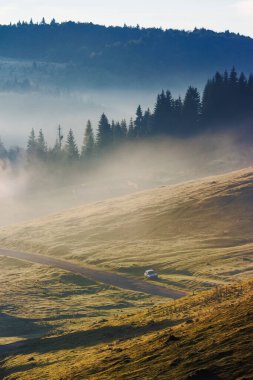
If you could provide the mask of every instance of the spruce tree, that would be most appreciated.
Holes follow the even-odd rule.
[[[75,141],[74,135],[72,129],[70,129],[68,134],[65,146],[65,150],[68,161],[71,163],[78,160],[79,158],[79,154],[77,145]]]
[[[238,118],[239,111],[238,106],[238,78],[237,73],[234,67],[233,67],[230,73],[228,85],[229,92],[228,93],[228,115],[227,113],[228,120],[226,121],[234,123],[233,122]]]
[[[229,85],[231,88],[235,88],[238,82],[238,78],[237,73],[235,69],[235,67],[233,67],[230,73],[229,80]]]
[[[172,111],[171,130],[171,134],[178,136],[180,136],[182,133],[182,122],[183,108],[183,104],[180,96],[178,99],[173,100],[172,107]]]
[[[83,144],[81,152],[81,158],[85,160],[89,160],[93,157],[94,153],[95,143],[94,139],[94,135],[91,122],[88,120],[85,131],[84,135]]]
[[[57,162],[61,161],[64,158],[65,154],[64,150],[62,148],[62,144],[64,137],[62,131],[62,127],[59,125],[57,129],[57,137],[53,148],[48,150],[48,156],[50,160],[50,161]]]
[[[145,137],[150,135],[152,130],[152,118],[151,113],[149,107],[147,111],[146,110],[143,117],[142,136]]]
[[[136,113],[136,118],[134,122],[135,129],[136,133],[136,137],[140,137],[142,136],[143,120],[143,114],[140,104],[137,108]]]
[[[165,118],[164,125],[164,133],[169,134],[171,133],[171,131],[173,128],[172,121],[173,123],[173,99],[170,91],[167,91],[166,94],[165,98],[164,111],[164,120]]]
[[[120,122],[121,123],[112,121],[111,130],[112,128],[113,141],[114,145],[117,145],[121,143],[126,139],[128,131],[127,130],[127,124],[125,120],[123,120]]]
[[[136,133],[133,120],[131,117],[128,130],[127,136],[129,140],[134,140],[136,137]]]
[[[165,94],[163,90],[162,93],[157,96],[157,100],[155,105],[153,117],[153,123],[152,128],[153,134],[158,134],[163,133],[164,129],[164,112],[166,99],[165,101]]]
[[[170,133],[172,128],[173,112],[173,100],[170,91],[165,92],[163,90],[162,93],[158,95],[157,100],[154,111],[153,120],[153,129],[154,133],[163,134],[168,134]]]
[[[40,159],[45,160],[47,155],[47,146],[42,129],[40,129],[37,141],[37,154]]]
[[[189,135],[194,134],[199,130],[200,124],[200,118],[201,108],[200,95],[197,89],[190,86],[187,91],[185,97],[183,105],[183,122],[185,135]]]
[[[34,129],[32,129],[28,139],[27,146],[27,153],[28,157],[33,157],[37,155],[37,149],[38,145],[36,140],[35,133]]]
[[[112,142],[112,132],[111,127],[109,123],[108,119],[104,113],[103,113],[100,119],[98,126],[97,134],[96,139],[96,146],[98,151],[101,152],[108,150]]]
[[[120,127],[121,127],[121,131],[122,139],[125,140],[127,136],[128,131],[127,130],[127,123],[125,119],[124,118],[121,122]]]
[[[119,122],[116,122],[116,124],[113,120],[112,125],[112,129],[113,141],[114,145],[116,145],[120,143],[123,139],[123,131],[121,130],[121,126]]]

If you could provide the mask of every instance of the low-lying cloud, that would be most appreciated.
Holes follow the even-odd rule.
[[[18,169],[13,170],[10,164],[5,161],[1,161],[0,170],[0,202],[1,214],[0,225],[5,225],[39,217],[82,204],[131,193],[142,190],[186,181],[223,173],[242,168],[252,165],[252,147],[244,141],[239,141],[229,133],[216,135],[207,135],[189,139],[167,139],[160,138],[128,144],[113,151],[90,170],[64,167],[53,170],[37,164],[28,169],[21,165]]]

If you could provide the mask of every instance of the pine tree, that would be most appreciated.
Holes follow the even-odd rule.
[[[126,139],[128,131],[127,130],[127,124],[125,120],[123,120],[120,122],[121,123],[112,121],[111,125],[113,140],[114,146],[119,144],[123,142]]]
[[[122,139],[125,140],[127,136],[128,131],[127,130],[127,123],[125,119],[124,118],[121,122],[120,126],[121,128]]]
[[[129,140],[134,140],[136,137],[136,133],[133,120],[131,117],[128,130],[127,136]]]
[[[163,90],[162,93],[158,95],[157,100],[154,111],[153,120],[153,132],[157,134],[168,134],[170,133],[172,128],[173,112],[173,100],[170,91],[165,92]]]
[[[229,80],[229,85],[231,88],[235,88],[238,82],[238,78],[237,73],[235,69],[235,67],[233,67],[230,73]]]
[[[48,150],[48,154],[49,160],[54,162],[58,162],[64,159],[65,153],[65,152],[62,148],[62,144],[64,137],[62,131],[62,127],[59,125],[57,129],[57,137],[53,148]]]
[[[112,125],[112,131],[113,141],[114,145],[118,145],[123,139],[123,131],[121,130],[121,126],[119,122],[116,122],[116,124],[113,120]]]
[[[38,145],[36,140],[35,133],[34,129],[32,129],[28,139],[27,146],[27,152],[28,158],[29,158],[33,157],[37,155],[37,151]]]
[[[164,133],[164,126],[165,122],[164,117],[165,101],[166,103],[165,94],[163,90],[162,93],[157,96],[157,100],[155,105],[153,117],[153,123],[152,130],[154,134]]]
[[[93,157],[94,153],[95,143],[94,139],[94,135],[92,127],[90,120],[88,120],[84,135],[83,144],[81,152],[81,158],[85,160],[89,160]]]
[[[186,135],[190,135],[195,133],[199,130],[200,122],[201,104],[200,99],[200,95],[197,89],[190,86],[187,91],[185,97],[183,105],[183,121],[184,131]]]
[[[224,80],[222,75],[218,72],[216,72],[215,76],[212,83],[213,88],[212,95],[212,104],[213,106],[212,115],[210,115],[215,123],[219,123],[217,125],[224,120],[225,111],[224,102],[225,98]]]
[[[172,113],[171,128],[171,132],[172,134],[177,136],[181,135],[182,131],[182,122],[183,108],[183,104],[180,96],[178,99],[173,100],[172,107]]]
[[[172,96],[170,91],[166,91],[164,110],[164,116],[165,120],[164,127],[164,131],[166,134],[170,134],[173,127],[172,123],[173,121],[173,101]]]
[[[47,155],[47,146],[42,129],[40,129],[37,141],[37,154],[40,159],[45,160]]]
[[[142,127],[142,136],[145,137],[150,135],[152,131],[152,118],[151,113],[149,107],[148,110],[144,112]]]
[[[98,150],[98,151],[102,152],[107,150],[110,146],[112,142],[112,130],[110,125],[108,119],[104,113],[103,113],[100,119],[98,126],[97,134],[96,139],[96,146]]]
[[[136,118],[134,122],[135,129],[136,133],[136,137],[140,137],[142,136],[143,120],[143,114],[140,104],[137,108],[136,113]]]
[[[79,158],[79,154],[77,145],[75,141],[74,135],[72,129],[70,129],[68,134],[67,139],[65,146],[65,150],[68,161],[71,163],[78,160]]]
[[[238,89],[239,91],[238,78],[237,73],[234,67],[233,67],[231,71],[229,76],[228,87],[229,90],[228,95],[228,115],[227,113],[228,122],[235,122],[239,115],[238,102]]]
[[[116,128],[116,124],[114,120],[112,120],[111,123],[111,127],[112,139],[114,143],[115,141]]]

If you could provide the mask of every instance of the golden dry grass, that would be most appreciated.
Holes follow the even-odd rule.
[[[97,283],[61,270],[50,268],[13,259],[0,257],[1,270],[0,275],[0,355],[2,345],[18,341],[45,335],[52,332],[65,331],[71,331],[77,325],[84,329],[88,329],[93,323],[125,310],[132,311],[151,306],[154,302],[161,303],[162,299],[158,297],[153,297],[144,294],[127,291]]]
[[[253,379],[253,363],[252,359],[253,341],[253,311],[252,307],[253,295],[253,285],[252,280],[238,284],[230,285],[162,305],[151,308],[139,313],[125,314],[124,318],[117,316],[95,323],[92,328],[86,330],[76,326],[71,332],[54,334],[43,339],[35,341],[32,345],[22,348],[4,361],[2,374],[6,380],[20,379],[24,380],[43,379],[61,380],[84,379],[90,380],[135,379],[152,379],[181,380],[186,379],[204,369],[205,379]]]
[[[228,174],[147,191],[128,196],[87,205],[25,224],[6,228],[0,230],[0,246],[61,257],[69,260],[142,277],[145,267],[153,267],[160,272],[163,283],[182,288],[199,290],[227,282],[232,278],[239,279],[252,275],[253,271],[252,258],[253,243],[252,236],[253,210],[251,206],[253,190],[253,169],[249,168]]]
[[[1,344],[21,339],[33,339],[30,344],[8,354],[1,364],[0,378],[28,380],[38,379],[67,380],[78,379],[97,380],[150,379],[183,380],[203,369],[202,376],[228,380],[253,378],[252,338],[253,330],[252,319],[253,283],[246,278],[252,276],[252,223],[253,219],[252,206],[253,169],[249,168],[225,175],[144,192],[133,195],[87,205],[19,226],[5,228],[0,231],[0,246],[62,257],[69,260],[142,277],[144,268],[152,266],[159,271],[162,283],[193,290],[214,289],[196,294],[180,300],[165,303],[162,299],[108,287],[52,268],[1,258],[0,291],[0,326]]]

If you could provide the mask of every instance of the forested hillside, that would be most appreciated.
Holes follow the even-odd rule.
[[[247,74],[252,70],[253,39],[229,32],[219,33],[203,29],[196,29],[192,32],[169,29],[165,30],[153,28],[146,29],[138,27],[108,27],[86,23],[67,22],[59,24],[54,20],[48,25],[44,19],[38,24],[21,22],[14,25],[0,25],[0,79],[2,88],[7,89],[18,87],[25,90],[47,84],[73,88],[87,87],[120,86],[133,87],[172,86],[191,82],[200,83],[215,70],[223,71],[233,66]]]

